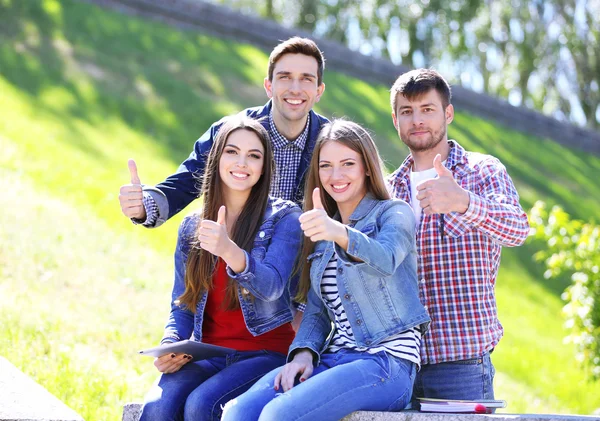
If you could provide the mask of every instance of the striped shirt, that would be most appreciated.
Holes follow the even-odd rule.
[[[444,226],[440,224],[442,215],[422,215],[416,231],[419,288],[420,298],[432,320],[429,330],[423,339],[421,354],[424,365],[475,358],[495,347],[504,333],[498,318],[495,295],[495,286],[502,246],[519,246],[527,238],[529,230],[527,215],[520,206],[518,194],[505,168],[499,160],[491,156],[466,151],[456,142],[451,140],[449,155],[445,166],[451,170],[457,183],[469,192],[470,200],[469,208],[464,214],[452,213],[444,214]],[[410,154],[405,161],[388,179],[392,196],[411,203],[410,172],[414,162]],[[442,226],[444,230],[443,238],[440,233]]]
[[[388,338],[373,347],[360,347],[356,345],[353,332],[340,298],[336,279],[337,259],[337,255],[335,252],[327,265],[324,271],[321,282],[321,295],[328,309],[332,311],[335,317],[334,324],[335,331],[328,348],[327,352],[336,352],[341,349],[350,349],[374,354],[383,351],[392,355],[412,362],[420,367],[420,354],[419,350],[421,343],[421,334],[419,328],[415,327]]]

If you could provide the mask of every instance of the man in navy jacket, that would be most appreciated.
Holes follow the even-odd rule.
[[[268,75],[264,82],[265,91],[270,99],[266,105],[247,109],[241,112],[252,118],[259,120],[268,131],[273,143],[277,174],[271,189],[271,195],[300,203],[303,198],[305,176],[320,129],[328,120],[312,111],[313,105],[320,100],[325,88],[323,81],[324,57],[314,41],[304,38],[295,37],[276,45],[269,58]],[[131,183],[121,187],[119,198],[122,212],[136,223],[149,227],[157,227],[176,214],[199,196],[198,178],[203,175],[207,156],[216,135],[223,123],[223,119],[211,126],[195,143],[193,152],[180,166],[176,172],[155,186],[141,186],[134,160],[129,161]]]

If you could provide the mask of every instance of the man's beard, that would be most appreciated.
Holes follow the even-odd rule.
[[[401,139],[406,146],[413,152],[422,152],[427,151],[433,149],[446,137],[447,129],[447,125],[444,124],[441,130],[438,132],[431,133],[431,138],[427,141],[418,141],[414,142],[410,140],[410,135],[405,138],[401,136]]]

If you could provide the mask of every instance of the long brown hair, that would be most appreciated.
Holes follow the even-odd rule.
[[[378,200],[385,200],[390,199],[382,170],[383,164],[374,141],[366,130],[356,123],[342,119],[336,119],[324,125],[316,142],[307,177],[304,200],[304,212],[313,209],[312,193],[315,188],[319,186],[322,203],[328,216],[333,217],[338,211],[337,203],[323,188],[319,175],[319,159],[320,151],[325,144],[332,141],[343,145],[360,154],[365,168],[367,192],[371,194]],[[296,301],[305,303],[310,287],[310,265],[307,261],[307,257],[314,251],[314,243],[308,238],[304,236],[302,249],[296,270],[301,271],[301,273]]]
[[[231,230],[233,242],[248,252],[252,250],[254,240],[267,206],[271,180],[274,170],[273,154],[269,135],[262,125],[258,121],[239,115],[227,119],[218,132],[208,156],[200,190],[204,200],[201,216],[203,220],[216,221],[219,209],[225,202],[219,168],[219,163],[229,136],[235,131],[244,130],[254,133],[259,138],[264,149],[263,172],[257,183],[252,188],[249,196],[239,216]],[[185,276],[185,291],[178,299],[180,303],[195,314],[197,303],[203,293],[212,289],[213,285],[213,279],[216,263],[216,257],[209,252],[201,249],[198,241],[200,224],[198,224],[187,260]],[[238,283],[229,278],[226,295],[226,310],[239,308],[238,292]]]

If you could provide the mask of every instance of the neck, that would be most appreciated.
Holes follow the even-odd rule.
[[[446,138],[437,145],[432,149],[427,150],[423,151],[411,151],[412,156],[414,161],[413,168],[414,172],[424,171],[433,168],[433,161],[436,155],[440,153],[442,161],[445,161],[448,157],[450,150],[450,146]]]
[[[246,192],[239,192],[229,191],[224,193],[224,204],[226,207],[226,216],[227,227],[233,227],[235,222],[238,218],[250,194],[250,191]]]
[[[297,139],[303,131],[306,125],[308,119],[308,115],[303,119],[295,121],[288,120],[282,116],[274,110],[273,113],[273,120],[276,128],[278,132],[288,140],[293,141]]]

